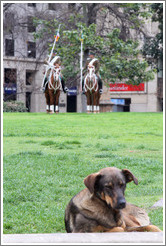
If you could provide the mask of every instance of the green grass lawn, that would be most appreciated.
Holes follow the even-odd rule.
[[[4,113],[3,120],[3,154],[4,158],[3,163],[3,195],[4,199],[3,204],[3,225],[4,233],[48,233],[65,232],[64,221],[64,214],[66,205],[72,197],[84,187],[83,179],[88,175],[99,170],[104,167],[113,166],[120,168],[128,168],[138,178],[139,184],[137,187],[133,182],[128,184],[125,192],[127,201],[147,209],[151,222],[163,229],[163,212],[161,208],[155,209],[150,208],[155,202],[162,198],[163,188],[163,113],[107,113],[95,114],[64,113],[57,115],[48,115],[44,113]]]

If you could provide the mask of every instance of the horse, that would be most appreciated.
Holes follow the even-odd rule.
[[[99,113],[99,102],[100,96],[98,83],[98,79],[95,73],[95,66],[91,65],[88,65],[88,72],[84,80],[84,88],[85,94],[87,98],[87,113],[93,112],[95,113]]]
[[[58,64],[56,65],[50,64],[50,70],[51,68],[50,74],[48,78],[48,82],[46,86],[45,92],[46,104],[47,104],[46,109],[47,113],[53,114],[54,112],[59,113],[59,105],[58,107],[59,102],[60,92],[62,88],[60,75],[61,69],[61,68]]]

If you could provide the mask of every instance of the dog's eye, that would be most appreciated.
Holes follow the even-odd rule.
[[[106,185],[105,188],[107,189],[111,189],[114,188],[110,185]]]
[[[125,186],[124,185],[124,183],[120,182],[119,185],[121,187]]]

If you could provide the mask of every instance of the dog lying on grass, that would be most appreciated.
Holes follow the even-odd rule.
[[[133,181],[137,186],[138,181],[134,175],[127,169],[120,170],[120,169],[113,167],[109,167],[100,170],[99,172],[91,174],[84,179],[84,183],[87,188],[81,191],[75,196],[71,200],[67,206],[65,212],[65,228],[68,233],[85,232],[127,232],[138,231],[142,232],[145,231],[160,232],[161,230],[156,226],[150,224],[149,218],[145,210],[134,205],[126,202],[124,195],[124,192],[126,187],[126,183]]]

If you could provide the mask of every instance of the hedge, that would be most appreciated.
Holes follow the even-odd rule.
[[[6,101],[8,102],[3,102],[3,112],[27,112],[27,109],[24,103],[19,101]]]

